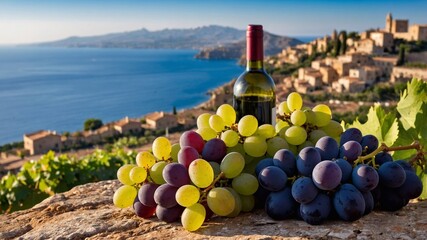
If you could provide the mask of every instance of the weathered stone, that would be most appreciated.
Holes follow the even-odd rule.
[[[427,202],[411,203],[400,211],[393,213],[375,211],[355,222],[333,221],[328,221],[322,225],[314,226],[298,220],[273,221],[261,209],[251,213],[244,213],[235,218],[224,218],[216,217],[205,223],[203,227],[195,232],[189,232],[183,229],[179,223],[165,224],[154,217],[148,220],[139,218],[130,209],[119,209],[113,206],[112,201],[113,192],[121,185],[118,181],[104,181],[78,186],[67,192],[55,195],[30,209],[0,216],[0,239],[97,239],[101,238],[114,239],[264,239],[393,239],[427,239],[427,222],[426,218]]]

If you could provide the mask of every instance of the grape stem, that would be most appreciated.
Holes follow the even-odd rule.
[[[214,188],[215,184],[221,179],[222,179],[225,174],[223,173],[225,172],[221,172],[214,180],[211,185],[206,188],[201,192],[206,193],[213,188]]]

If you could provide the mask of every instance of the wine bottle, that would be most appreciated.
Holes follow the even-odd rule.
[[[246,50],[247,65],[246,70],[239,76],[234,85],[233,92],[233,106],[236,112],[238,120],[246,115],[252,115],[257,118],[259,125],[266,124],[275,124],[276,115],[275,106],[275,85],[273,79],[265,72],[263,65],[263,29],[262,25],[248,25],[246,34],[247,40],[247,52]]]

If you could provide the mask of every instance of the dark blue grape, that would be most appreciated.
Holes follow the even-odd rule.
[[[189,184],[191,183],[190,176],[189,178],[187,167],[179,163],[170,163],[165,166],[163,170],[162,175],[165,181],[169,184],[175,187],[180,187],[184,185]]]
[[[259,173],[265,168],[269,166],[273,166],[274,165],[273,160],[272,158],[266,158],[258,162],[257,166],[256,164],[255,173],[258,178]]]
[[[255,208],[263,208],[265,207],[265,203],[268,196],[268,195],[272,192],[267,190],[261,186],[259,186],[257,190],[254,194],[255,202]]]
[[[297,158],[296,162],[297,168],[299,173],[304,176],[310,177],[312,176],[312,172],[315,166],[321,161],[321,157],[319,152],[313,147],[304,147],[300,152]]]
[[[392,162],[393,160],[392,156],[389,153],[385,152],[379,152],[379,153],[375,155],[375,164],[380,165],[384,164],[386,162]]]
[[[165,208],[159,205],[156,208],[156,215],[158,218],[158,219],[167,223],[170,223],[175,222],[179,220],[183,211],[184,211],[184,207],[177,205],[173,207],[169,208]]]
[[[365,201],[365,208],[364,215],[366,215],[373,211],[375,204],[373,196],[371,192],[369,191],[365,192],[361,192]]]
[[[300,206],[300,214],[303,220],[308,223],[312,225],[319,225],[329,217],[331,210],[331,201],[330,197],[323,193],[319,193],[316,198],[312,201],[308,203],[302,204]]]
[[[297,173],[296,162],[296,158],[295,156],[290,150],[286,149],[282,149],[278,151],[274,154],[273,160],[273,164],[278,167],[282,169],[286,173],[288,177],[292,177],[296,175]]]
[[[178,204],[175,198],[176,190],[177,192],[178,188],[166,183],[162,185],[157,188],[154,194],[154,199],[157,204],[165,208],[170,208],[175,206]]]
[[[375,208],[379,203],[381,196],[381,186],[382,185],[378,184],[377,187],[370,191],[373,197],[374,203]]]
[[[314,183],[319,189],[329,191],[334,189],[340,184],[342,177],[342,173],[340,167],[334,162],[330,160],[324,160],[316,165],[312,173],[312,178]]]
[[[315,185],[314,184],[311,178],[307,177],[299,177],[293,184],[291,189],[292,191],[292,195],[297,202],[302,203],[307,203],[312,201],[317,195],[319,191]]]
[[[370,153],[377,149],[379,145],[379,143],[378,138],[373,135],[370,134],[363,136],[361,141],[360,143],[362,147],[362,150],[364,154],[365,155]]]
[[[267,190],[271,191],[273,192],[282,190],[286,185],[287,181],[287,176],[285,172],[279,168],[275,166],[268,166],[262,170],[258,176],[258,180],[260,185]]]
[[[334,138],[328,136],[324,136],[317,141],[315,146],[316,148],[319,152],[322,160],[331,160],[337,158],[337,157],[339,153],[339,148],[338,144]]]
[[[362,153],[362,148],[360,144],[360,143],[351,140],[343,144],[340,148],[339,156],[340,158],[344,158],[344,157],[351,163],[353,163]]]
[[[382,185],[391,188],[396,188],[401,186],[405,181],[406,177],[406,173],[405,171],[398,163],[394,162],[387,162],[383,164],[382,164],[378,170],[379,178],[380,176],[380,181]]]
[[[296,211],[297,203],[294,199],[291,194],[291,187],[287,187],[282,190],[277,192],[271,192],[268,196],[265,203],[265,210],[268,216],[275,220],[282,220],[290,218],[294,215]]]
[[[360,164],[355,167],[352,172],[352,182],[355,187],[359,190],[363,192],[370,191],[377,187],[377,186],[379,182],[379,176],[376,170],[372,167],[368,165],[364,164]]]
[[[342,176],[341,183],[347,183],[351,178],[352,173],[353,169],[352,165],[346,160],[344,159],[340,158],[335,160],[335,164],[336,162],[340,168],[342,172]]]
[[[381,189],[381,195],[380,202],[379,204],[381,209],[387,211],[395,211],[399,210],[405,206],[406,206],[409,201],[410,200],[403,197],[397,192],[395,188],[391,188],[383,187]]]
[[[360,130],[356,128],[350,128],[346,130],[341,134],[340,141],[340,146],[341,146],[345,143],[349,141],[355,141],[360,143],[362,139],[362,134]]]
[[[146,206],[151,207],[156,207],[157,204],[156,203],[154,199],[154,196],[156,189],[160,186],[156,184],[149,182],[150,183],[146,183],[141,186],[138,192],[138,198],[141,203]]]
[[[415,170],[408,161],[402,160],[396,160],[395,162],[399,164],[405,171],[409,171],[415,173]]]
[[[342,185],[337,192],[335,192],[333,199],[333,204],[337,214],[342,219],[346,221],[354,221],[360,219],[363,215],[365,211],[365,201],[362,194],[356,187],[351,184],[346,183]]]
[[[225,144],[221,139],[215,138],[206,142],[203,148],[202,155],[203,159],[207,161],[213,161],[219,163],[221,163],[222,160],[225,156],[227,152],[227,148]]]
[[[404,198],[409,199],[413,199],[418,197],[421,195],[423,188],[422,182],[421,181],[415,173],[411,171],[406,171],[406,178],[404,183],[399,187],[396,190],[397,193]]]

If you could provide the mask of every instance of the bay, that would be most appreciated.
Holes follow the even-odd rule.
[[[196,50],[162,50],[63,48],[21,47],[0,47],[0,145],[16,141],[22,141],[23,134],[43,129],[56,131],[60,133],[65,131],[74,132],[82,129],[84,121],[89,118],[99,118],[105,123],[126,117],[141,117],[149,112],[160,111],[172,112],[174,105],[177,109],[190,108],[208,100],[207,92],[237,77],[243,70],[235,60],[199,60],[194,58]]]

